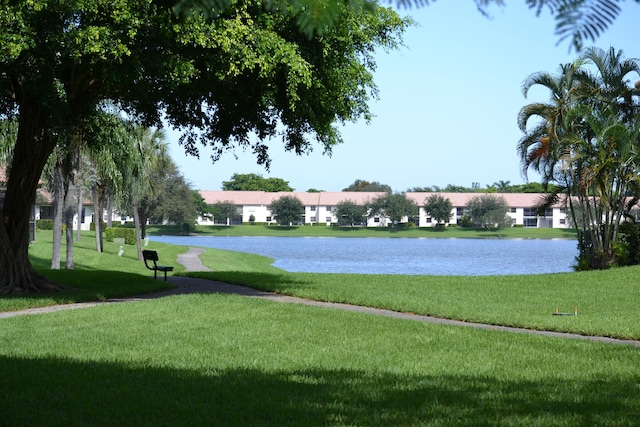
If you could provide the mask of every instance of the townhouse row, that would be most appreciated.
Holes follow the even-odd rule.
[[[342,201],[350,201],[358,205],[364,205],[385,193],[367,192],[278,192],[274,193],[258,191],[199,191],[208,206],[218,203],[230,203],[238,207],[238,218],[200,218],[198,223],[204,225],[219,224],[248,223],[252,220],[258,223],[276,223],[275,219],[268,207],[274,201],[286,195],[297,197],[305,207],[304,217],[299,220],[306,225],[330,225],[338,222],[334,207]],[[569,228],[568,219],[564,206],[557,204],[546,210],[543,215],[537,215],[537,207],[544,195],[537,193],[493,193],[493,195],[504,198],[509,208],[508,214],[511,218],[513,225],[536,228]],[[427,199],[435,193],[450,200],[453,206],[451,219],[447,224],[458,224],[466,211],[466,207],[470,199],[479,195],[479,193],[437,193],[409,192],[405,195],[419,206],[419,214],[416,225],[420,227],[429,227],[437,225],[423,208]],[[370,227],[389,225],[389,219],[382,217],[363,217],[362,225]]]

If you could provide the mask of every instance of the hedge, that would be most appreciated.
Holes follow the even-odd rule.
[[[105,240],[109,242],[113,242],[115,238],[124,238],[125,244],[132,245],[136,243],[135,233],[135,229],[130,228],[114,227],[106,227],[105,230]]]

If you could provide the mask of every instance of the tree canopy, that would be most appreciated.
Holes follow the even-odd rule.
[[[279,225],[292,225],[300,223],[304,223],[304,219],[305,207],[301,200],[294,196],[287,195],[275,200],[269,205],[269,209]]]
[[[425,201],[424,209],[431,217],[438,224],[447,222],[451,219],[453,206],[451,201],[437,194],[434,194],[427,198]]]
[[[392,190],[390,186],[385,184],[382,184],[376,181],[370,182],[365,180],[357,179],[351,185],[347,187],[342,190],[344,192],[354,191],[357,192],[391,192]]]
[[[417,204],[410,199],[403,193],[389,193],[379,196],[372,200],[369,206],[369,216],[372,217],[377,215],[387,217],[394,225],[403,221],[405,217],[409,220],[418,216],[419,212],[419,208]]]
[[[277,192],[290,192],[295,190],[289,185],[289,182],[281,178],[265,178],[258,174],[251,173],[247,174],[240,174],[234,173],[229,181],[222,181],[222,190],[227,191],[254,191]]]
[[[556,33],[561,41],[568,39],[576,51],[580,51],[585,41],[595,41],[617,18],[621,12],[618,0],[524,0],[527,6],[539,16],[543,11],[549,12],[556,22]],[[340,17],[342,10],[340,1],[304,0],[269,0],[265,2],[274,8],[279,7],[284,3],[294,6],[294,10],[298,13],[298,22],[308,35],[325,31],[334,21]],[[206,10],[213,5],[223,10],[230,0],[178,0],[177,9],[184,13],[188,12],[193,5],[202,10]],[[422,7],[430,4],[430,0],[387,0],[383,3],[394,4],[400,8]],[[488,7],[492,5],[506,7],[504,0],[473,0],[479,10],[484,16],[491,16]],[[375,6],[376,0],[349,1],[352,8],[367,9]],[[640,4],[640,0],[634,1]]]
[[[308,37],[299,27],[295,5],[273,9],[260,0],[229,1],[226,10],[177,15],[167,0],[35,0],[27,2],[3,2],[0,12],[0,118],[17,117],[18,127],[0,229],[0,292],[26,292],[58,289],[34,271],[28,259],[28,217],[42,169],[62,135],[73,135],[72,141],[81,140],[84,120],[99,110],[106,99],[145,125],[160,125],[163,120],[184,132],[181,142],[188,153],[197,155],[199,143],[214,147],[213,160],[235,147],[251,149],[261,164],[269,165],[268,139],[281,138],[286,149],[303,154],[317,141],[326,152],[342,141],[335,124],[370,117],[368,101],[377,95],[371,72],[375,69],[374,49],[397,47],[401,33],[411,23],[387,8],[375,7],[369,12],[347,7],[321,37]]]
[[[348,225],[352,226],[366,222],[367,207],[363,205],[359,205],[350,200],[344,200],[336,204],[334,208],[334,213],[338,220],[339,225]]]
[[[508,205],[503,197],[498,196],[491,194],[485,194],[472,197],[467,203],[466,207],[469,215],[472,219],[475,225],[488,228],[502,228],[507,224],[511,225],[511,219],[506,215],[509,209]]]

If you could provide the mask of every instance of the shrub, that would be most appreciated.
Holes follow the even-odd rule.
[[[90,231],[95,231],[95,224],[96,223],[92,222],[90,224]],[[104,231],[106,227],[106,222],[103,222],[102,225],[102,230]]]
[[[119,228],[114,228],[114,237],[123,238],[125,239],[125,244],[132,245],[136,244],[135,233],[135,229],[127,228],[123,228],[117,227]]]
[[[105,234],[104,232],[105,240],[108,242],[113,242],[115,234],[114,229],[113,227],[109,227],[105,228]]]
[[[53,230],[53,220],[49,219],[41,219],[36,221],[36,228],[39,230]]]

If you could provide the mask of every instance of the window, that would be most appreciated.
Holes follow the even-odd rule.
[[[527,217],[535,217],[536,215],[536,210],[533,208],[524,208],[524,216]]]
[[[510,207],[510,212],[512,213],[516,213],[517,209],[518,208],[513,207],[511,209]]]
[[[426,219],[426,223],[432,223],[432,219],[431,217],[427,217]]]
[[[332,220],[333,219],[329,216],[326,217],[326,222],[331,222]]]
[[[560,208],[559,212],[562,214],[566,214],[566,208]]]
[[[267,216],[266,219],[267,222],[271,222],[272,221],[272,217],[271,216]]]
[[[532,227],[536,228],[538,226],[536,218],[525,218],[524,221],[524,227]]]
[[[563,219],[560,219],[559,222],[560,225],[566,225],[566,221],[563,217]]]
[[[316,210],[316,206],[311,206],[310,208],[311,212],[315,212]]]
[[[40,209],[40,219],[53,219],[53,207],[51,206],[41,206]]]
[[[380,222],[380,218],[379,217],[375,217],[374,219],[374,223],[378,223]]]
[[[545,210],[545,217],[552,217],[553,215],[553,210],[549,208],[548,208],[546,209]]]
[[[464,215],[464,208],[459,207],[457,208],[456,209],[456,216],[460,217]]]
[[[330,213],[331,211],[332,213],[332,206],[326,206],[326,211]]]

